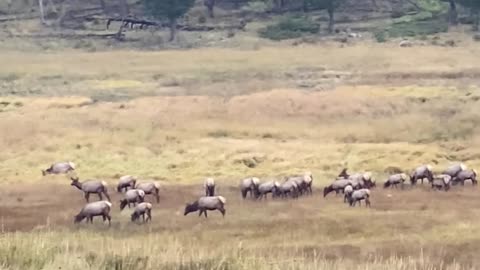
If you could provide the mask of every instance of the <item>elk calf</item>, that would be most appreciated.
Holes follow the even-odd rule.
[[[451,176],[446,174],[441,174],[439,175],[435,175],[431,184],[432,189],[437,190],[442,190],[447,191],[450,189],[451,181]]]
[[[136,206],[131,216],[131,221],[134,222],[140,218],[141,215],[144,223],[151,221],[152,217],[151,216],[152,204],[151,204],[147,202],[142,202]],[[145,215],[147,215],[147,217],[145,220]]]

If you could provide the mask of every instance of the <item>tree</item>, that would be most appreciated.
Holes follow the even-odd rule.
[[[43,0],[39,0],[38,3],[39,1],[39,6],[40,16],[42,24],[46,24],[44,11],[44,7]]]
[[[448,20],[450,25],[457,25],[458,23],[458,17],[457,4],[457,0],[440,0],[443,2],[448,2],[449,6],[448,16]]]
[[[106,4],[104,0],[99,0],[100,5],[104,13],[107,13],[107,9]]]
[[[458,23],[458,14],[456,4],[456,0],[448,0],[449,2],[449,23],[452,25],[457,25]]]
[[[329,21],[328,30],[331,34],[334,30],[334,22],[335,24],[334,15],[335,9],[345,0],[303,0],[303,8],[305,12],[307,12],[311,9],[326,9],[328,13],[329,17]]]
[[[127,16],[129,12],[128,4],[127,4],[126,0],[121,0],[119,1],[120,3],[120,11],[122,18],[128,17]]]
[[[214,18],[214,12],[215,0],[204,0],[204,4],[207,8],[207,11],[210,18]]]
[[[472,13],[472,15],[474,19],[474,30],[478,31],[479,29],[480,31],[480,1],[478,0],[457,0],[460,4],[470,9]]]
[[[144,4],[147,12],[149,14],[156,19],[161,20],[167,20],[169,24],[170,32],[170,36],[169,41],[173,41],[176,37],[177,21],[180,17],[184,15],[194,4],[195,0],[144,0]]]

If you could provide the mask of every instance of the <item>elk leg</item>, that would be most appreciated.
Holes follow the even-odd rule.
[[[85,192],[85,197],[87,204],[89,202],[89,198],[90,194],[89,192]]]
[[[107,191],[108,190],[103,190],[103,193],[109,202],[111,201],[110,197]]]
[[[151,221],[151,211],[149,210],[147,210],[147,222]]]

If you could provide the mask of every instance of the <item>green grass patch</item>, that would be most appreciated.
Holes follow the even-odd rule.
[[[425,36],[446,32],[448,31],[448,23],[444,20],[438,19],[433,20],[413,20],[415,21],[403,20],[399,23],[395,23],[388,27],[383,29],[380,29],[374,32],[374,36],[378,42],[384,42],[388,39],[391,38],[406,37]]]
[[[0,74],[0,81],[11,82],[17,81],[23,77],[23,75],[19,73],[9,73],[5,74]]]
[[[319,32],[320,25],[316,22],[314,22],[311,18],[303,16],[290,16],[282,18],[278,23],[266,27],[260,30],[259,33],[261,37],[270,39],[275,40],[281,40],[297,38],[301,37],[307,34],[314,34]]]

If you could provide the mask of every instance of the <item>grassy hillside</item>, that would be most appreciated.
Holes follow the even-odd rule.
[[[418,164],[431,163],[438,172],[451,162],[462,161],[472,168],[480,168],[479,109],[479,48],[468,43],[458,49],[430,46],[406,48],[364,43],[341,48],[334,46],[271,47],[255,50],[202,49],[185,51],[151,52],[116,51],[92,53],[66,50],[45,53],[2,51],[0,57],[6,64],[0,66],[0,148],[0,183],[0,269],[275,269],[477,269],[480,264],[475,253],[480,241],[475,229],[479,226],[476,189],[455,187],[448,193],[431,191],[428,186],[402,190],[384,190],[380,187],[372,191],[372,209],[346,207],[339,196],[321,197],[321,190],[345,165],[352,171],[371,171],[379,183],[393,168],[409,171]],[[100,224],[72,226],[72,218],[84,203],[81,192],[71,187],[65,176],[41,176],[40,170],[59,160],[72,160],[78,164],[77,174],[81,179],[98,178],[109,182],[114,204],[112,228]],[[240,178],[253,175],[267,179],[307,170],[314,172],[314,196],[297,200],[254,202],[241,200],[236,186]],[[137,175],[143,180],[152,178],[162,181],[161,202],[155,205],[152,224],[140,227],[129,223],[130,210],[118,211],[119,194],[114,194],[114,182],[123,174]],[[227,198],[227,215],[224,220],[218,213],[211,213],[208,220],[192,216],[183,217],[183,205],[202,194],[202,179],[207,176],[215,177],[219,186],[218,192]]]
[[[412,50],[373,46],[357,46],[349,48],[317,47],[267,49],[255,51],[211,50],[179,51],[154,53],[116,52],[90,54],[74,52],[43,54],[3,53],[1,57],[11,64],[0,67],[0,73],[3,78],[0,121],[1,129],[10,131],[2,134],[2,181],[41,181],[40,170],[51,162],[68,159],[77,162],[80,177],[116,178],[122,174],[132,174],[147,178],[151,177],[174,183],[191,183],[210,175],[232,181],[246,175],[266,176],[312,170],[317,175],[318,183],[328,182],[341,167],[347,165],[354,170],[371,170],[381,175],[389,165],[408,170],[421,163],[431,163],[445,166],[449,161],[460,160],[473,166],[480,163],[476,152],[479,90],[475,85],[478,72],[477,47],[468,50],[431,47]],[[252,168],[245,166],[253,161],[259,166]]]

